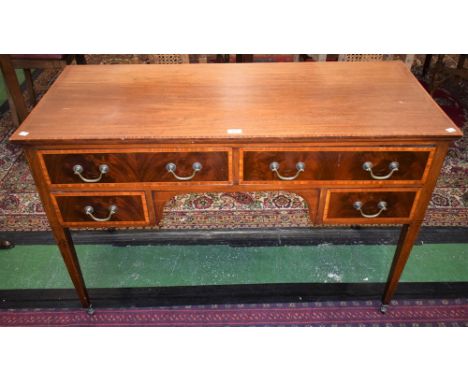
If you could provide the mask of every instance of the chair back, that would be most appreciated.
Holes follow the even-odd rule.
[[[392,59],[390,55],[378,54],[343,54],[339,55],[338,61],[355,62],[381,61],[385,60],[386,59]]]
[[[189,55],[187,54],[153,54],[155,55],[151,55],[155,64],[182,64],[189,63]]]

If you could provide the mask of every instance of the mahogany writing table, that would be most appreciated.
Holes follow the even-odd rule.
[[[12,141],[23,145],[54,235],[83,307],[92,309],[69,230],[73,228],[154,226],[159,224],[165,203],[176,194],[195,192],[230,192],[287,190],[301,195],[308,204],[311,225],[402,224],[402,230],[382,300],[382,312],[391,300],[421,224],[450,142],[462,133],[428,95],[402,62],[338,63],[291,63],[257,64],[68,66],[13,136]]]

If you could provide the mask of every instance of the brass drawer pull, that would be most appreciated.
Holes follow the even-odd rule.
[[[362,168],[366,171],[368,171],[373,179],[379,180],[383,180],[388,179],[392,176],[394,172],[399,170],[399,163],[395,161],[391,162],[388,167],[390,171],[387,175],[382,176],[378,176],[374,174],[372,170],[373,166],[372,162],[368,161],[368,162],[363,163]]]
[[[117,213],[118,209],[116,205],[111,205],[109,208],[109,215],[105,218],[99,218],[93,215],[94,211],[94,208],[91,206],[86,206],[84,209],[85,214],[90,216],[94,221],[101,222],[105,222],[110,220],[112,216],[113,215]]]
[[[356,201],[353,205],[354,208],[359,211],[362,216],[366,218],[375,218],[379,216],[383,211],[387,210],[387,203],[384,201],[380,201],[377,205],[380,211],[372,215],[366,214],[362,211],[362,207],[363,205],[361,201]]]
[[[82,175],[83,169],[82,165],[77,165],[73,166],[73,170],[74,174],[79,176],[82,181],[89,183],[99,182],[102,178],[103,175],[109,172],[109,166],[106,164],[100,164],[99,167],[100,174],[99,177],[92,179],[87,178]]]
[[[173,163],[168,163],[165,168],[168,172],[173,174],[173,175],[176,179],[185,181],[187,180],[191,180],[195,176],[197,172],[201,171],[202,168],[202,164],[198,162],[194,162],[192,166],[193,171],[192,175],[184,177],[183,176],[179,176],[175,173],[176,167],[177,166]]]
[[[280,166],[278,162],[271,162],[269,166],[270,170],[275,173],[278,177],[279,179],[284,180],[293,180],[297,178],[300,174],[302,172],[305,170],[305,163],[301,162],[296,162],[296,167],[297,171],[295,175],[290,177],[282,176],[278,171],[278,170]]]

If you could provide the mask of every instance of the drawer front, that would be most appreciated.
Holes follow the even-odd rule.
[[[230,178],[230,151],[201,151],[187,152],[175,151],[153,152],[131,152],[127,153],[109,152],[90,152],[60,153],[46,152],[42,153],[43,161],[50,184],[88,184],[97,183],[172,182],[228,182]]]
[[[338,222],[351,224],[354,223],[376,223],[381,222],[390,223],[407,222],[412,216],[414,207],[417,201],[419,190],[403,190],[399,191],[391,190],[328,190],[326,196],[323,220],[326,223]]]
[[[414,148],[405,150],[387,149],[370,149],[364,148],[357,151],[353,148],[346,150],[329,150],[325,149],[319,150],[308,149],[289,151],[280,150],[276,151],[243,151],[243,181],[277,181],[290,182],[315,181],[424,181],[430,162],[432,150],[428,148]],[[275,165],[277,170],[272,170]],[[302,165],[303,171],[299,171]]]
[[[93,193],[89,192],[80,194],[76,193],[69,193],[62,195],[52,195],[53,200],[61,222],[65,226],[91,226],[140,226],[149,224],[148,210],[144,192],[112,193]]]

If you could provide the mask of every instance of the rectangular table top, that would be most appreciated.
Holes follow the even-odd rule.
[[[147,140],[160,142],[177,139],[238,140],[246,139],[325,138],[453,138],[461,136],[461,132],[437,105],[402,62],[332,62],[306,63],[202,64],[180,65],[71,65],[66,67],[63,72],[13,136],[11,140],[25,143],[91,140],[101,142],[108,140]]]

